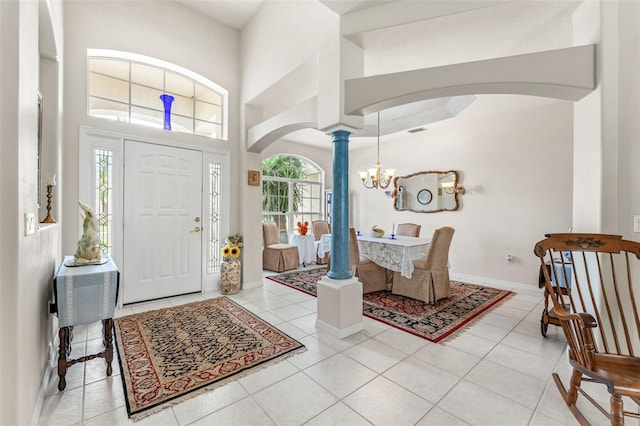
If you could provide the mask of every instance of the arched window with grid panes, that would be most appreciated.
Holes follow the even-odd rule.
[[[281,154],[272,156],[263,160],[262,180],[263,192],[263,209],[262,222],[273,221],[278,225],[281,242],[288,242],[289,236],[294,234],[298,222],[311,224],[314,220],[325,219],[326,215],[324,199],[324,171],[316,164],[310,160],[296,155]]]
[[[228,105],[228,91],[210,80],[185,68],[157,59],[137,54],[112,50],[88,49],[87,54],[88,86],[88,114],[92,116],[152,127],[163,128],[165,109],[160,96],[166,94],[173,96],[174,100],[171,106],[171,130],[224,140],[228,139],[227,115]]]

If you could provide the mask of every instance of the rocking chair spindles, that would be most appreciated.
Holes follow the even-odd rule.
[[[551,296],[554,314],[562,327],[569,349],[569,361],[573,369],[568,391],[557,374],[552,375],[566,403],[579,422],[584,425],[590,424],[576,406],[577,396],[582,395],[608,417],[612,425],[623,425],[625,416],[640,419],[638,408],[640,404],[640,358],[634,354],[640,353],[640,316],[638,312],[638,298],[636,294],[640,289],[640,243],[624,240],[619,235],[593,234],[551,234],[536,244],[534,251],[541,261],[546,290]],[[608,410],[602,406],[580,386],[583,380],[605,384],[610,395],[610,406]],[[623,408],[623,397],[629,398],[628,404],[635,405],[631,410]]]

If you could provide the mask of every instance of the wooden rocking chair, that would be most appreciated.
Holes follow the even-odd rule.
[[[540,259],[546,288],[553,302],[553,310],[559,321],[568,343],[569,361],[573,369],[568,391],[563,385],[557,373],[552,374],[557,386],[570,410],[582,426],[590,424],[576,406],[578,394],[583,396],[600,410],[610,421],[611,425],[623,425],[625,416],[640,419],[638,408],[640,401],[640,323],[638,310],[640,275],[640,243],[624,240],[618,235],[569,233],[546,235],[547,239],[537,242],[534,252]],[[600,404],[580,386],[583,381],[605,384],[610,395],[610,406],[608,410]],[[623,406],[623,398],[629,405],[626,411]]]

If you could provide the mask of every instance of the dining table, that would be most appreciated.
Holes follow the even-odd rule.
[[[316,253],[315,240],[313,234],[298,235],[300,234],[293,234],[290,238],[289,243],[297,246],[299,253],[299,259],[300,263],[304,266],[311,263],[316,261]]]
[[[414,268],[413,261],[425,256],[428,254],[432,239],[428,238],[403,236],[393,236],[386,234],[380,237],[375,237],[368,235],[359,235],[357,236],[360,255],[367,257],[377,264],[390,270],[400,272],[401,275],[407,278],[411,278]]]

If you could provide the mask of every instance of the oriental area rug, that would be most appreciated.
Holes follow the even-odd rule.
[[[226,297],[220,297],[209,300],[117,318],[114,322],[117,351],[120,363],[128,415],[134,420],[144,417],[200,393],[214,388],[291,355],[306,350],[303,345]]]
[[[439,300],[436,304],[431,305],[421,301],[393,294],[388,291],[381,291],[363,294],[363,314],[366,316],[433,342],[438,342],[457,333],[511,295],[511,291],[501,290],[485,286],[465,283],[451,280],[450,297]],[[266,277],[276,282],[286,285],[312,295],[316,296],[316,284],[327,273],[327,267],[319,267],[293,271]]]

